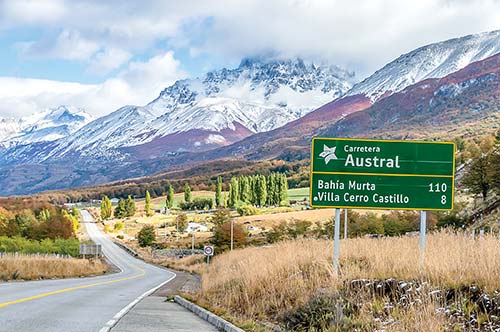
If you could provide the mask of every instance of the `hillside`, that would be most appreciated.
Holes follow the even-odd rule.
[[[273,160],[295,161],[309,159],[310,138],[314,136],[345,136],[435,139],[451,139],[465,135],[472,136],[498,128],[498,54],[499,30],[441,42],[419,48],[394,60],[348,91],[345,96],[337,98],[348,85],[338,83],[341,78],[348,80],[350,76],[334,67],[319,67],[299,61],[273,61],[267,62],[244,60],[237,69],[209,73],[204,79],[178,82],[161,93],[160,97],[145,107],[126,106],[109,115],[94,121],[69,136],[53,142],[39,142],[0,151],[0,184],[3,195],[30,193],[47,190],[88,186],[123,179],[147,176],[157,173],[165,174],[180,169],[190,169],[217,160],[244,160],[254,162]],[[293,103],[277,103],[276,98],[283,89],[290,89],[310,102],[321,89],[321,96],[333,100],[312,111],[298,112]],[[253,101],[236,99],[228,96],[227,85],[250,88]],[[286,117],[286,124],[274,120],[283,113],[274,111],[276,105],[294,117]],[[397,86],[385,84],[397,81]],[[157,117],[165,109],[171,110]]]

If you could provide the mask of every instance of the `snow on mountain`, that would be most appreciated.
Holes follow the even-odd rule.
[[[157,126],[150,127],[158,129],[158,134],[162,135],[194,129],[202,129],[218,131],[229,127],[220,125],[231,123],[233,118],[253,132],[269,131],[297,118],[342,95],[351,88],[354,78],[354,73],[329,65],[318,66],[312,63],[306,63],[300,59],[286,60],[268,60],[247,58],[242,60],[238,68],[213,71],[200,78],[179,81],[164,90],[157,99],[146,106],[153,114],[162,115]],[[204,121],[199,121],[195,115],[203,113]],[[214,121],[210,121],[210,113],[214,113]],[[226,116],[225,120],[221,121],[221,116]]]
[[[155,116],[143,107],[131,106],[124,106],[116,111],[93,121],[74,133],[58,141],[56,147],[47,155],[42,157],[45,159],[55,156],[62,156],[70,154],[74,152],[78,152],[82,155],[92,154],[98,152],[106,153],[107,148],[133,145],[141,142],[141,131],[145,125],[155,119]]]
[[[500,52],[500,30],[496,31],[470,35],[424,46],[401,56],[388,64],[363,81],[355,85],[346,95],[351,95],[361,94],[367,96],[374,101],[387,94],[398,92],[402,90],[408,86],[429,78],[441,78],[459,70],[476,61],[482,60]]]
[[[75,132],[93,119],[92,116],[80,109],[68,106],[59,106],[59,107],[17,119],[10,118],[8,119],[0,119],[0,145],[4,147],[12,147],[21,144],[23,145],[32,143],[54,141],[67,136]]]
[[[202,142],[223,144],[229,144],[242,135],[227,134],[227,140],[221,131],[229,130],[236,131],[235,123],[249,130],[248,134],[272,130],[298,118],[324,104],[344,94],[352,85],[354,74],[335,66],[307,63],[299,59],[283,60],[244,59],[236,69],[223,69],[209,72],[201,78],[181,80],[163,90],[157,99],[145,106],[126,106],[108,115],[91,122],[73,134],[58,141],[51,153],[40,158],[62,157],[76,151],[81,155],[107,154],[107,150],[145,144],[161,137],[201,129],[207,136]],[[167,149],[176,151],[175,146],[166,144]],[[197,141],[193,149],[203,148]],[[182,145],[181,151],[187,149]]]

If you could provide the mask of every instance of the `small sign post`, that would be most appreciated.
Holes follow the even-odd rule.
[[[420,243],[423,261],[425,248],[426,210],[453,210],[454,194],[455,144],[450,142],[432,142],[393,140],[379,140],[336,138],[312,138],[312,148],[310,186],[310,205],[315,208],[327,207],[335,208],[334,259],[334,271],[338,272],[340,213],[340,209],[344,207],[347,218],[347,208],[354,208],[396,210],[421,210]],[[347,237],[345,228],[343,237]]]
[[[210,257],[214,255],[214,246],[204,246],[203,252],[207,257],[207,265],[210,261]]]

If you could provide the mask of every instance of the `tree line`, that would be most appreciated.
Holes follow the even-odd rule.
[[[492,147],[487,152],[482,152],[472,160],[463,179],[464,186],[468,188],[471,193],[479,195],[485,200],[490,192],[490,191],[494,191],[500,194],[500,130],[496,136]]]
[[[287,204],[288,192],[288,185],[286,173],[272,173],[267,176],[263,175],[232,177],[229,184],[227,200],[222,201],[222,182],[221,178],[218,179],[215,196],[216,206],[234,208],[241,202],[257,206],[275,206]]]

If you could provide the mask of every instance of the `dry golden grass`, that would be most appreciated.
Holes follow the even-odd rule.
[[[489,291],[500,289],[500,241],[494,237],[487,236],[474,240],[469,235],[441,232],[428,235],[425,265],[420,265],[419,237],[410,237],[371,239],[365,238],[342,240],[340,260],[341,268],[339,276],[334,275],[332,267],[332,241],[308,239],[279,243],[267,248],[249,248],[230,252],[214,258],[209,268],[201,271],[203,278],[203,288],[199,300],[212,306],[222,308],[238,319],[275,319],[286,311],[304,303],[320,289],[338,289],[346,281],[358,278],[394,278],[406,280],[428,281],[432,287],[454,287],[466,284],[477,284]]]
[[[70,258],[59,258],[48,256],[49,257],[41,256],[37,257],[33,256],[22,256],[6,255],[0,258],[0,280],[10,280],[14,279],[27,280],[31,280],[55,278],[62,278],[77,277],[102,274],[107,271],[107,267],[101,260],[94,260]]]

